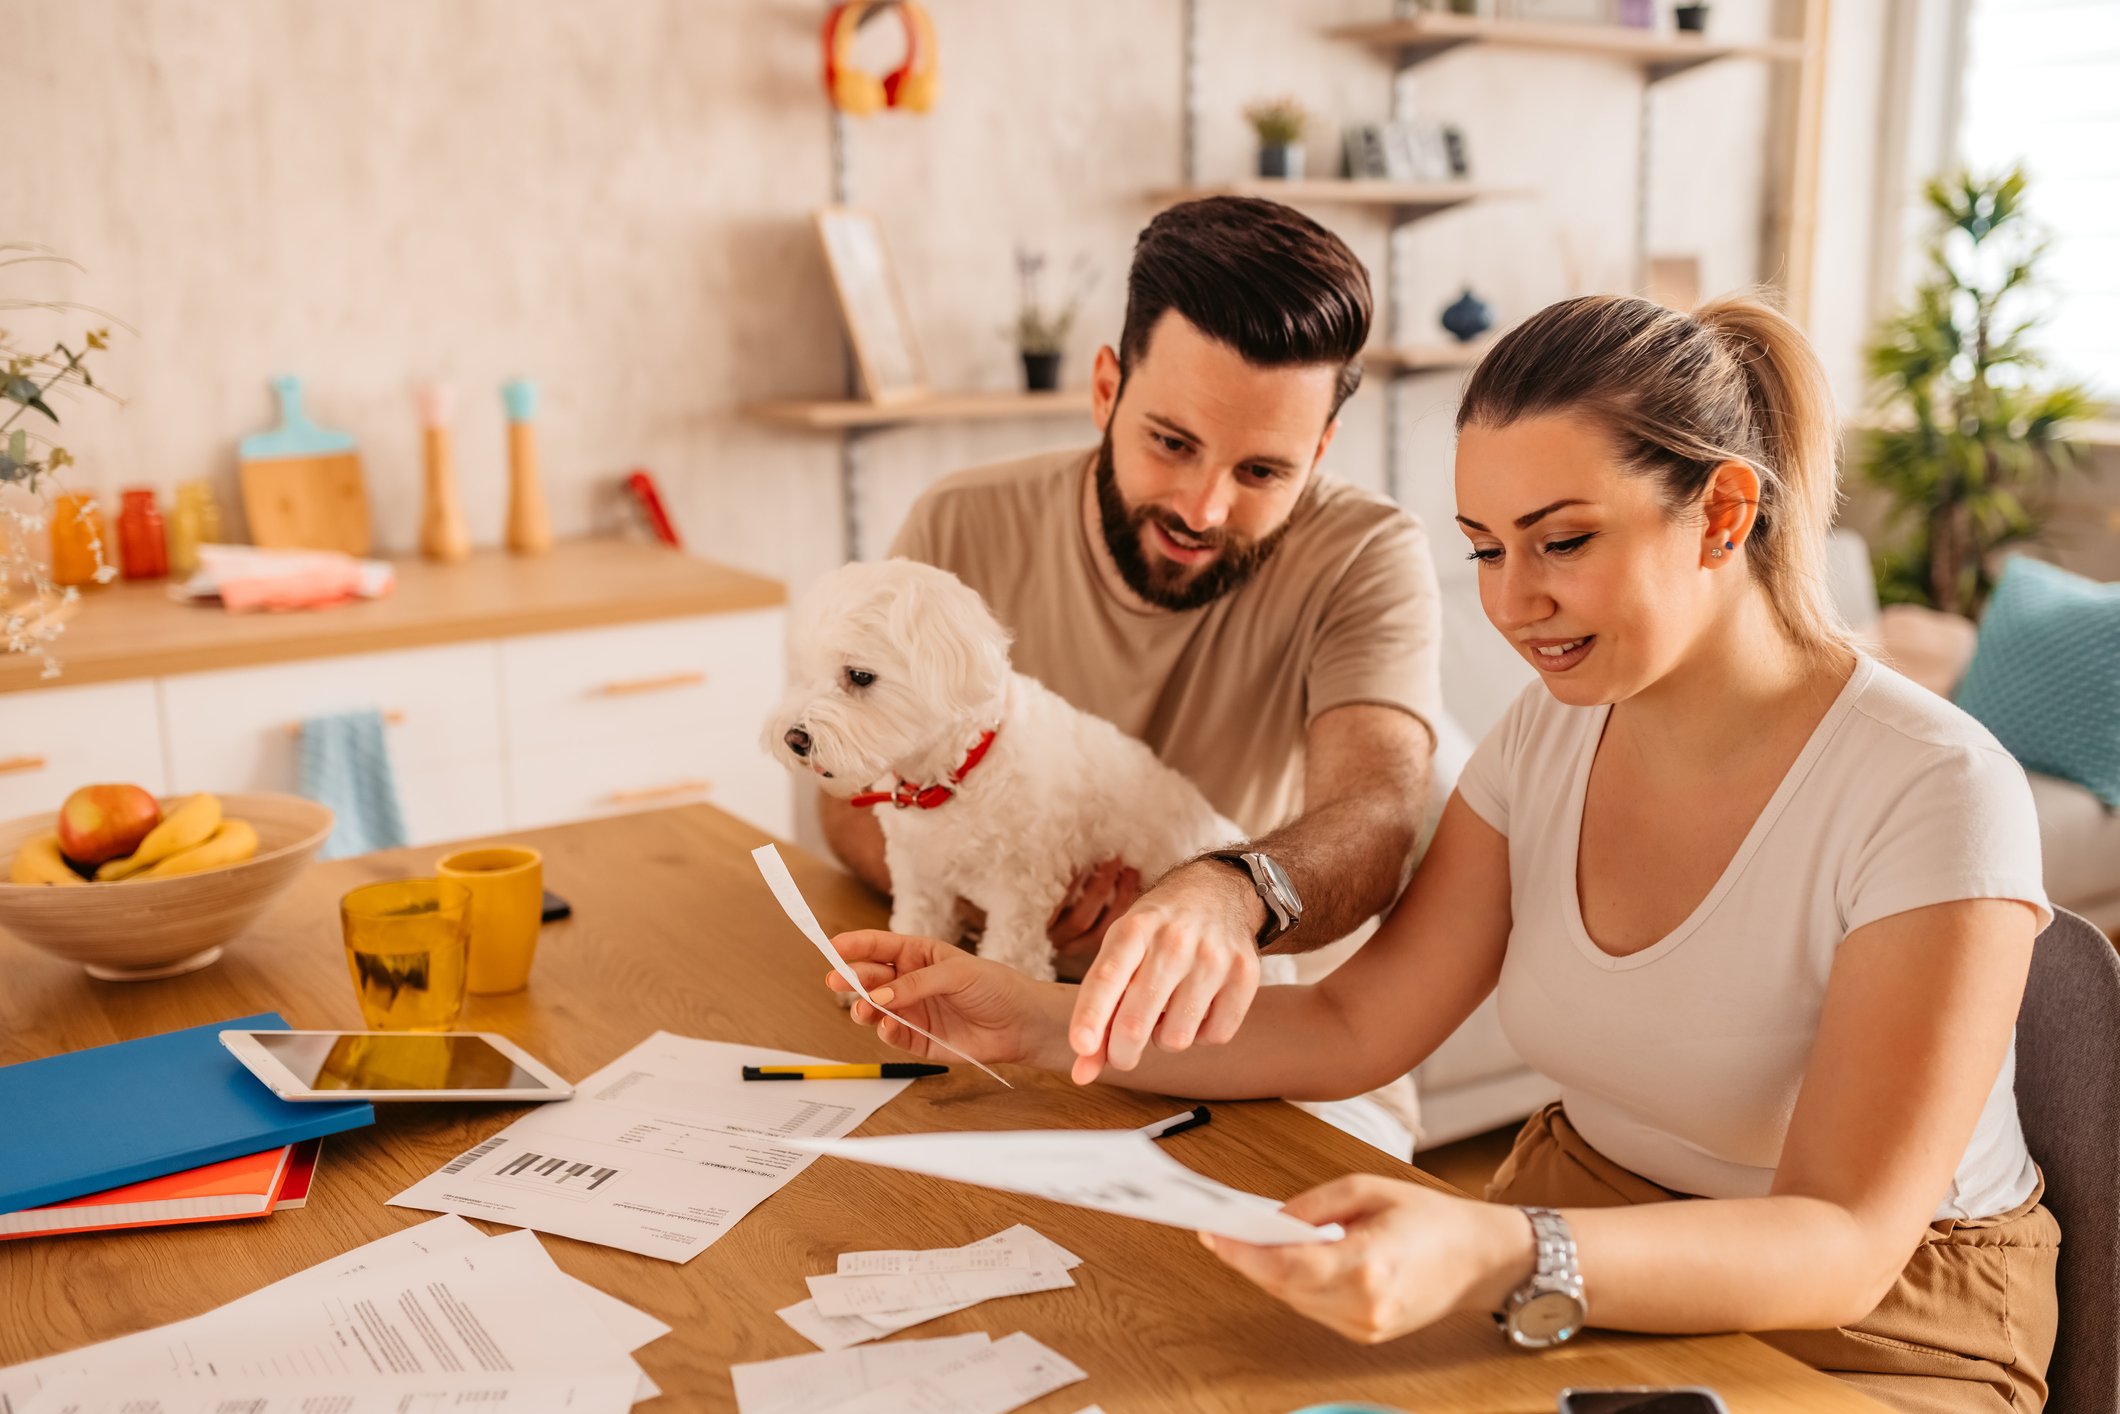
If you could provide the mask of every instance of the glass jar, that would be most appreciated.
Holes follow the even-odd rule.
[[[95,497],[87,494],[62,494],[53,499],[51,521],[52,551],[52,580],[60,586],[88,586],[97,583],[97,569],[108,561],[108,528]]]
[[[118,534],[122,572],[127,580],[145,580],[165,577],[170,569],[164,520],[152,489],[136,488],[123,491]]]
[[[169,567],[172,575],[188,577],[197,570],[199,563],[199,546],[221,543],[221,515],[209,482],[196,480],[178,485],[168,527],[168,547]]]

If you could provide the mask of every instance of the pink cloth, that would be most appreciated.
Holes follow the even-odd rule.
[[[200,547],[200,570],[178,592],[185,598],[218,597],[230,612],[283,611],[327,606],[357,598],[372,599],[388,594],[394,587],[394,571],[386,562],[362,560],[335,552],[210,545]]]

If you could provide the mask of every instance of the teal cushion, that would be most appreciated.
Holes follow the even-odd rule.
[[[2021,555],[2008,561],[1982,621],[1974,657],[1956,692],[1957,704],[1984,724],[2027,769],[2081,783],[2111,807],[2120,808],[2120,584],[2102,584]]]

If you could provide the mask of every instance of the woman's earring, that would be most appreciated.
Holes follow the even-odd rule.
[[[1730,540],[1726,540],[1721,548],[1711,549],[1710,554],[1711,558],[1719,558],[1723,557],[1726,551],[1734,548],[1734,541]]]
[[[1711,558],[1720,558],[1724,556],[1725,552],[1724,548],[1713,548],[1709,553]]]

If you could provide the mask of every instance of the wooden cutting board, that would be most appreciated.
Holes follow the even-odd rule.
[[[371,515],[360,463],[351,434],[323,429],[309,421],[303,409],[301,380],[286,375],[272,381],[282,413],[279,427],[244,438],[240,446],[240,479],[245,512],[253,543],[261,547],[327,549],[365,557],[372,547]]]

